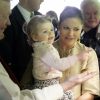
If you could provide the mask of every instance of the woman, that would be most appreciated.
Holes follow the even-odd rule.
[[[54,43],[54,45],[58,50],[61,57],[65,57],[70,55],[74,55],[82,51],[83,50],[87,49],[87,47],[85,45],[81,44],[79,40],[80,40],[80,36],[83,25],[83,19],[81,13],[81,11],[77,8],[73,7],[69,7],[69,6],[65,8],[62,12],[60,16],[59,26],[60,36],[59,40]],[[92,100],[94,99],[94,95],[99,95],[99,75],[98,75],[93,78],[85,82],[80,85],[77,86],[72,89],[74,94],[74,99],[81,100]],[[67,70],[63,72],[63,79],[62,77],[61,82],[63,82],[68,78],[73,75],[81,73],[87,70],[88,71],[92,71],[94,70],[99,72],[98,62],[96,54],[94,50],[93,49],[90,53],[89,58],[85,61],[81,63],[79,63],[79,62]]]

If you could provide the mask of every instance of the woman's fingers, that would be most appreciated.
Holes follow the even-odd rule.
[[[96,74],[97,76],[97,72],[96,71],[92,72],[91,72],[85,71],[87,72],[83,72],[80,76],[79,74],[78,81],[80,83],[81,83],[95,76]]]

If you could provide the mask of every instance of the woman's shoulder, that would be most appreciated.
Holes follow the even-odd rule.
[[[89,48],[87,47],[83,44],[78,41],[78,43],[77,41],[74,47],[75,50],[75,48],[80,51],[87,49],[85,48]]]
[[[84,50],[91,49],[91,52],[96,53],[94,49],[90,47],[88,47],[85,45],[79,42],[77,44],[77,48],[81,50]]]

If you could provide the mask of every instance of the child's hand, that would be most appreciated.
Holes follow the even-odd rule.
[[[89,55],[89,52],[93,49],[90,48],[88,49],[83,51],[77,55],[79,60],[82,61],[84,61],[88,59]]]

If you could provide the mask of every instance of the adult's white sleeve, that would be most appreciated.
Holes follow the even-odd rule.
[[[63,95],[63,90],[61,86],[60,85],[60,84],[51,85],[51,86],[43,88],[43,89],[26,90],[20,90],[20,89],[17,84],[14,83],[10,78],[6,71],[3,67],[1,63],[0,64],[0,98],[1,96],[0,100],[56,100],[62,97]]]

